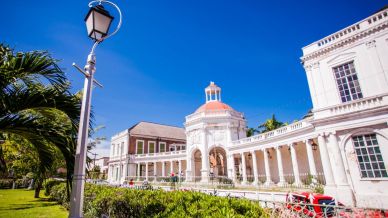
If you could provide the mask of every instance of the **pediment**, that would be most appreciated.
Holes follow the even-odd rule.
[[[356,57],[356,52],[349,52],[347,53],[343,53],[336,56],[328,61],[327,60],[328,65],[331,65],[339,63],[348,61],[354,59],[355,55]]]

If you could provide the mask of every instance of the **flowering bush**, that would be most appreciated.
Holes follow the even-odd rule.
[[[111,218],[132,217],[266,217],[265,213],[258,203],[247,200],[213,196],[197,192],[190,192],[176,191],[168,192],[161,190],[139,190],[123,188],[118,188],[105,186],[86,184],[85,188],[84,209],[84,213],[85,217],[100,217],[105,214]],[[50,198],[68,207],[68,198],[63,196],[66,194],[64,183],[51,188]]]

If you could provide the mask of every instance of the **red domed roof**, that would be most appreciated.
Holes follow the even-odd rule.
[[[232,108],[228,105],[218,101],[211,101],[204,104],[197,109],[196,112],[196,113],[199,112],[211,111],[224,110],[233,110],[233,108]]]

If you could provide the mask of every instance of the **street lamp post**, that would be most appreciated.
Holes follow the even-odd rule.
[[[84,89],[83,94],[80,119],[75,160],[75,164],[73,178],[73,183],[70,200],[70,212],[69,217],[74,218],[79,218],[83,217],[83,201],[85,177],[86,155],[88,139],[89,122],[92,91],[93,82],[100,86],[101,86],[94,78],[96,60],[94,52],[97,45],[109,37],[117,33],[121,25],[122,16],[119,7],[115,4],[109,1],[104,0],[92,1],[89,4],[90,9],[85,19],[89,38],[90,36],[95,42],[87,59],[87,63],[84,71],[73,63],[73,66],[85,75]],[[118,10],[119,16],[119,21],[115,31],[108,35],[109,28],[113,18],[109,13],[109,12],[104,9],[103,4],[109,4],[113,6]]]

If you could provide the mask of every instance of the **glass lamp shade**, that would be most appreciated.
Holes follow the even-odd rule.
[[[114,18],[114,17],[110,15],[108,11],[106,11],[102,5],[97,5],[99,6],[92,7],[89,11],[85,18],[86,27],[87,27],[88,36],[94,40],[99,41],[108,34],[109,28]]]

